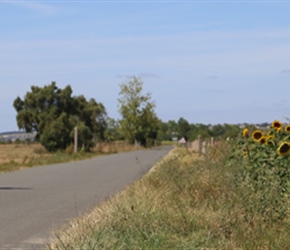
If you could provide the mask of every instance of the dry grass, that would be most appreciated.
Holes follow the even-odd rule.
[[[16,163],[24,164],[32,158],[36,158],[45,157],[49,155],[49,153],[39,144],[0,144],[0,165],[9,163],[12,161]]]
[[[94,147],[92,151],[96,153],[107,154],[122,152],[131,151],[138,149],[134,146],[122,141],[118,141],[120,142],[100,142]]]
[[[130,145],[124,142],[100,142],[93,148],[92,152],[87,153],[83,152],[78,152],[77,154],[73,154],[73,146],[68,147],[68,149],[63,152],[50,153],[46,151],[44,147],[40,143],[22,144],[0,144],[0,173],[9,172],[29,167],[51,164],[65,162],[74,161],[109,154],[139,149],[133,146],[135,145]]]
[[[223,147],[218,152],[214,152],[210,157],[202,158],[186,149],[178,148],[170,153],[167,158],[141,179],[116,196],[102,204],[89,214],[72,221],[54,234],[54,238],[48,249],[141,249],[147,250],[180,249],[185,250],[194,249],[283,249],[289,249],[290,241],[288,234],[290,225],[287,221],[275,224],[268,224],[256,217],[252,224],[247,221],[243,210],[248,201],[243,198],[243,194],[234,182],[234,171],[226,165],[229,149]]]
[[[184,210],[180,202],[180,197],[172,197],[172,182],[175,186],[175,180],[168,180],[169,176],[167,174],[163,175],[160,171],[166,171],[163,166],[168,165],[174,166],[168,169],[170,172],[175,170],[177,161],[186,166],[191,162],[201,158],[198,155],[184,148],[177,148],[171,152],[139,181],[135,183],[108,201],[104,202],[90,213],[80,218],[75,219],[68,225],[66,225],[55,234],[54,242],[48,247],[51,249],[128,249],[128,245],[132,249],[159,249],[158,238],[167,239],[166,243],[162,244],[162,249],[168,249],[173,246],[173,250],[178,246],[178,242],[176,232],[186,230],[191,227],[191,219],[193,215],[190,210]],[[184,216],[190,218],[189,223],[183,228]]]

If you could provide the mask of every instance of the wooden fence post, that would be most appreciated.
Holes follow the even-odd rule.
[[[78,145],[78,130],[76,126],[74,129],[74,153],[77,153]]]
[[[205,145],[204,154],[207,154],[208,152],[209,143],[207,139],[205,142]]]
[[[199,155],[202,155],[202,147],[203,145],[202,138],[199,134],[198,139],[198,149]]]

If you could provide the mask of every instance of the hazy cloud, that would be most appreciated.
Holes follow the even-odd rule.
[[[208,77],[208,79],[212,79],[213,80],[219,79],[219,77],[215,75],[212,75]]]
[[[287,105],[289,101],[290,100],[284,99],[280,99],[282,100],[279,100],[273,103],[274,106],[281,107],[282,104],[285,108],[285,105],[288,106],[290,105]]]
[[[27,9],[39,12],[43,14],[50,15],[57,13],[59,10],[59,9],[53,6],[46,4],[37,2],[27,1],[12,1],[10,2],[5,2],[8,3],[13,4]]]
[[[290,69],[285,69],[280,72],[280,73],[285,74],[290,74]]]
[[[205,92],[216,94],[222,94],[227,93],[230,91],[223,89],[210,89]]]
[[[161,77],[156,74],[152,73],[140,73],[138,74],[134,75],[136,74],[129,75],[119,74],[116,75],[117,78],[126,78],[130,77],[135,76],[142,78],[159,78]]]
[[[127,78],[133,76],[131,75],[118,74],[117,73],[116,78]]]
[[[156,74],[152,73],[141,73],[137,75],[142,78],[159,78],[161,77]]]

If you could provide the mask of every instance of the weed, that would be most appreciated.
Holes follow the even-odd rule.
[[[243,188],[240,188],[241,182],[237,186],[237,175],[242,167],[238,161],[233,164],[228,164],[232,149],[232,144],[228,142],[222,145],[219,152],[213,151],[206,158],[201,158],[186,149],[178,148],[149,172],[141,179],[111,199],[104,202],[90,213],[74,220],[55,233],[57,238],[48,247],[52,249],[169,249],[287,249],[290,244],[290,240],[288,236],[290,222],[288,216],[278,223],[269,223],[269,220],[263,220],[258,212],[250,212],[244,208],[251,204],[259,206],[259,200],[248,200]]]

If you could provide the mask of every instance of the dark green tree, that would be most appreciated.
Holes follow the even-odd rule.
[[[168,123],[160,121],[160,124],[158,132],[158,140],[161,141],[171,141],[174,136],[173,132],[169,128]]]
[[[210,135],[214,137],[220,137],[224,135],[226,131],[225,125],[224,127],[222,124],[218,124],[213,126],[212,127],[212,128],[210,132]]]
[[[168,128],[168,132],[167,132],[171,138],[171,139],[174,138],[178,138],[179,134],[178,136],[178,123],[177,125],[176,121],[172,120],[169,120],[167,123]]]
[[[97,103],[93,98],[88,101],[82,96],[72,96],[72,90],[69,84],[63,89],[57,88],[55,81],[50,84],[43,87],[31,86],[31,91],[27,92],[23,100],[19,97],[16,98],[13,105],[17,113],[16,119],[19,129],[23,129],[27,132],[37,132],[36,139],[49,151],[61,150],[73,143],[74,129],[77,125],[78,131],[79,146],[84,148],[85,150],[89,150],[94,144],[94,139],[98,138],[103,139],[106,123],[105,124],[106,112],[104,107],[101,103]]]
[[[128,79],[128,81],[120,85],[121,89],[119,93],[120,98],[118,99],[119,103],[119,111],[122,117],[120,121],[120,130],[121,134],[128,142],[133,143],[137,142],[144,146],[149,146],[156,140],[160,122],[156,115],[154,109],[156,104],[151,100],[151,96],[149,93],[145,94],[142,93],[143,87],[143,81],[139,78],[133,76]]]
[[[185,119],[181,117],[178,121],[177,124],[178,128],[178,132],[179,138],[184,137],[187,141],[189,137],[189,135],[190,127],[188,121]]]

